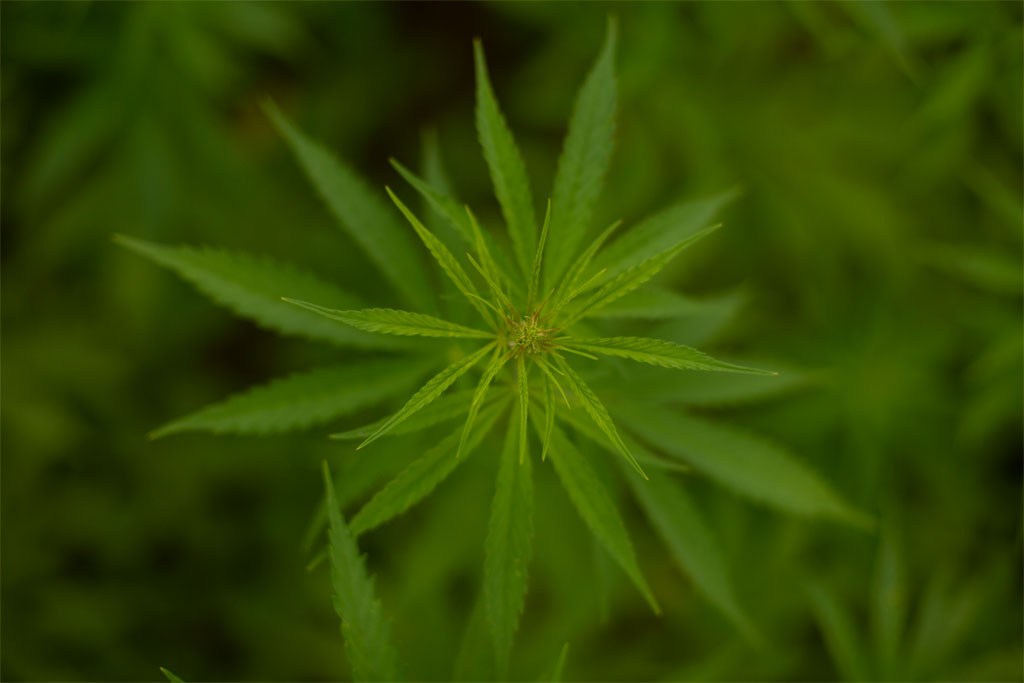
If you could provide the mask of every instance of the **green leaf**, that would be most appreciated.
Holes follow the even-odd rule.
[[[527,589],[527,573],[530,560],[533,529],[533,493],[530,458],[517,458],[514,435],[521,421],[513,418],[509,420],[508,431],[500,462],[495,495],[492,503],[485,548],[484,580],[483,589],[495,650],[499,677],[507,677],[510,656]]]
[[[549,199],[547,206],[540,239],[538,243],[528,287],[527,308],[527,312],[532,312],[540,284],[541,267],[542,265],[545,246],[547,239],[551,215],[551,202]]]
[[[537,238],[533,201],[524,164],[511,133],[495,98],[488,76],[482,44],[478,39],[474,43],[476,86],[476,123],[479,138],[492,180],[507,226],[517,260],[524,276],[528,276]]]
[[[334,592],[334,608],[341,621],[341,628],[354,679],[362,681],[394,681],[399,678],[398,657],[391,640],[390,627],[375,596],[373,581],[369,576],[353,536],[342,517],[327,463],[323,462],[323,469],[328,513],[332,588]]]
[[[560,653],[552,669],[551,675],[547,679],[552,683],[559,683],[564,678],[564,669],[566,664],[569,648],[569,644],[567,641],[561,649]]]
[[[628,475],[624,478],[630,483],[636,499],[685,574],[691,578],[698,591],[708,598],[718,609],[736,625],[748,640],[755,643],[759,640],[749,620],[739,607],[725,559],[711,531],[706,525],[687,492],[666,474],[652,470],[649,482]]]
[[[555,303],[549,310],[553,313],[558,311],[563,307],[583,290],[583,276],[598,250],[617,228],[622,224],[621,220],[613,223],[594,239],[575,261],[555,288],[552,298]],[[602,276],[603,272],[599,271],[593,278]]]
[[[447,276],[487,322],[493,326],[494,322],[488,310],[481,303],[478,291],[462,267],[444,244],[419,221],[416,217],[397,197],[390,188],[386,188],[387,193],[411,225]]]
[[[667,319],[685,316],[700,315],[716,311],[721,305],[718,298],[704,300],[687,297],[667,289],[651,286],[631,293],[604,307],[594,316],[606,318]]]
[[[432,186],[408,169],[393,157],[389,162],[415,190],[422,195],[435,210],[439,214],[448,222],[461,239],[471,246],[475,243],[473,232],[468,217],[464,208],[450,196],[441,190]]]
[[[329,367],[292,375],[249,390],[174,421],[152,432],[150,437],[154,439],[181,432],[206,431],[221,434],[263,435],[301,429],[352,413],[407,390],[427,368],[422,360],[390,359],[363,361],[356,365]]]
[[[483,403],[489,387],[494,378],[511,356],[511,353],[502,354],[500,347],[497,347],[495,353],[483,374],[476,388],[462,432],[461,438],[456,451],[456,458],[460,457],[467,444],[473,423]]]
[[[619,434],[605,406],[584,381],[562,357],[554,356],[555,360],[582,404],[585,410],[594,422],[616,447],[619,451],[641,476],[647,479],[647,476]]]
[[[340,327],[324,320],[315,314],[295,308],[282,301],[284,295],[313,299],[344,308],[358,307],[363,302],[335,286],[287,265],[265,258],[218,249],[160,245],[119,235],[114,237],[116,242],[174,271],[216,302],[268,329],[291,335],[330,342],[342,346],[370,348],[407,348],[409,343],[399,340],[391,340],[383,345],[371,335],[349,328]]]
[[[661,340],[633,337],[608,337],[604,338],[562,338],[558,344],[576,349],[593,353],[627,358],[639,362],[669,368],[684,370],[721,371],[775,376],[775,372],[749,368],[717,360],[698,350],[671,342]]]
[[[576,99],[562,153],[559,160],[552,197],[554,225],[545,276],[549,283],[556,282],[586,235],[611,157],[615,127],[617,91],[614,63],[617,32],[617,25],[614,19],[609,19],[604,44]]]
[[[528,417],[529,397],[528,370],[525,361],[525,356],[521,353],[517,358],[517,381],[519,401],[520,415],[519,452],[519,459],[521,463],[525,461],[527,457],[528,445]]]
[[[880,669],[877,673],[882,679],[897,680],[905,677],[901,671],[902,660],[900,656],[902,639],[906,624],[908,601],[906,561],[903,556],[905,546],[900,531],[891,514],[881,515],[886,521],[881,530],[872,583],[871,621],[873,641]]]
[[[857,631],[848,612],[832,595],[819,585],[811,583],[807,588],[816,617],[823,632],[828,649],[843,679],[850,681],[862,681],[871,680],[864,649],[858,638]]]
[[[391,417],[364,441],[360,445],[358,449],[363,448],[385,434],[394,427],[428,405],[436,399],[461,376],[469,370],[485,355],[492,349],[495,343],[491,343],[447,367],[432,378],[417,391],[396,414]]]
[[[352,520],[351,525],[352,532],[358,535],[377,527],[403,513],[431,493],[455,468],[462,460],[453,454],[460,437],[460,431],[456,430],[404,469],[364,505]],[[483,409],[478,426],[472,431],[464,452],[468,457],[489,431],[507,405],[506,400]]]
[[[167,669],[163,667],[159,667],[161,671],[168,680],[172,683],[184,683],[184,681],[173,673]]]
[[[608,281],[582,304],[577,307],[562,324],[565,327],[587,315],[591,315],[612,302],[632,292],[650,280],[662,270],[664,266],[690,244],[719,227],[714,226],[676,244],[668,249],[622,272],[616,277]]]
[[[442,395],[417,413],[389,431],[390,435],[408,434],[423,430],[466,414],[470,405],[474,390],[468,389]],[[385,417],[367,425],[343,432],[331,434],[329,438],[337,440],[351,440],[362,439],[372,434],[384,424],[390,417]],[[488,396],[485,403],[495,397]]]
[[[595,267],[607,269],[606,278],[610,279],[658,254],[671,249],[682,242],[699,237],[712,222],[719,211],[736,198],[740,192],[734,189],[713,196],[693,201],[686,201],[676,205],[643,221],[622,235],[605,249],[595,260]]]
[[[742,495],[792,513],[827,517],[866,528],[874,524],[870,517],[847,504],[827,483],[784,450],[761,439],[714,422],[657,406],[631,402],[613,405],[616,417],[635,433],[667,454],[680,459]]]
[[[792,367],[782,367],[778,376],[734,373],[667,373],[657,367],[645,366],[629,366],[622,369],[624,374],[605,377],[600,383],[592,384],[596,392],[606,391],[636,397],[648,402],[659,403],[681,403],[698,406],[730,406],[765,401],[797,390],[809,384],[813,378],[802,371]],[[773,367],[781,367],[777,361],[772,361]]]
[[[551,434],[554,426],[555,413],[555,409],[552,385],[551,379],[545,374],[543,374],[545,419],[545,427],[542,437],[542,462],[546,460],[547,453],[550,443]]]
[[[494,680],[495,658],[493,642],[487,620],[485,600],[481,591],[465,627],[455,662],[452,680],[475,683]]]
[[[393,335],[453,338],[476,338],[483,339],[494,338],[492,333],[467,327],[425,314],[392,309],[378,308],[359,310],[338,310],[303,301],[287,298],[285,301],[295,306],[312,311],[322,316],[368,332]]]
[[[575,507],[593,534],[634,583],[657,614],[661,610],[639,568],[631,542],[622,519],[611,498],[592,467],[557,426],[553,429],[550,456],[557,474]],[[534,427],[539,430],[543,427],[535,417]]]
[[[380,196],[352,169],[310,139],[289,121],[272,102],[267,101],[264,108],[336,219],[370,257],[393,286],[413,308],[434,311],[436,307],[428,277],[410,235],[399,223]]]

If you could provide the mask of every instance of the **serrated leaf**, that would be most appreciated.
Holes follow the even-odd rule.
[[[656,255],[673,248],[678,244],[696,236],[705,230],[714,220],[719,211],[736,198],[740,193],[734,189],[713,196],[693,201],[684,201],[644,220],[623,234],[596,257],[594,267],[607,269],[605,279],[611,279]]]
[[[869,528],[873,523],[870,517],[846,503],[830,485],[783,449],[757,437],[714,422],[657,406],[632,402],[613,405],[614,415],[632,431],[667,454],[682,460],[740,494],[789,512],[813,516],[822,516]]]
[[[373,336],[360,331],[331,324],[312,313],[298,309],[282,301],[281,296],[293,296],[317,300],[329,305],[345,308],[358,307],[362,302],[356,297],[327,282],[272,259],[218,249],[162,245],[123,236],[115,236],[116,242],[175,272],[217,303],[264,327],[281,333],[330,342],[342,346],[369,348],[408,348],[409,343],[398,340],[390,340],[382,346]]]
[[[604,243],[622,223],[621,219],[613,223],[594,239],[580,255],[572,265],[558,284],[553,293],[552,298],[555,304],[548,310],[552,311],[552,315],[563,307],[576,296],[583,291],[584,282],[583,277],[594,256]],[[595,277],[599,277],[604,274],[599,270]]]
[[[369,500],[351,521],[352,533],[358,535],[377,527],[403,513],[428,495],[454,470],[463,459],[456,458],[454,451],[461,435],[460,430],[456,430],[404,469],[382,489]],[[505,400],[483,410],[478,424],[469,437],[463,454],[469,456],[489,431],[507,405]]]
[[[680,252],[695,241],[715,230],[720,226],[712,226],[678,243],[635,266],[629,268],[614,278],[609,280],[581,304],[574,308],[562,325],[566,327],[587,315],[592,315],[605,306],[632,292],[649,281],[656,275]],[[605,272],[603,277],[607,279],[609,273]]]
[[[495,657],[493,644],[487,620],[485,600],[481,591],[464,630],[455,662],[452,680],[473,683],[494,680]]]
[[[638,565],[633,547],[622,519],[611,498],[592,467],[556,425],[552,432],[551,459],[558,476],[575,507],[592,533],[631,579],[656,613],[660,613],[660,609]],[[538,430],[543,427],[536,418],[533,426]]]
[[[368,183],[346,164],[314,142],[289,121],[272,102],[266,102],[265,111],[286,141],[300,164],[335,218],[369,256],[396,290],[417,310],[435,311],[436,307],[429,279],[410,236],[397,220],[392,211]]]
[[[615,19],[609,19],[604,44],[576,99],[562,153],[559,159],[552,198],[554,224],[545,275],[547,282],[556,282],[586,235],[610,160],[613,146],[617,92],[614,64],[617,30]]]
[[[737,626],[748,640],[755,643],[759,640],[749,620],[739,606],[725,559],[711,531],[706,525],[685,489],[665,474],[653,470],[648,482],[626,475],[625,479],[631,484],[634,496],[684,573],[691,578],[697,589]]]
[[[680,403],[697,406],[730,406],[764,401],[793,392],[809,384],[813,378],[797,368],[781,367],[779,376],[735,373],[667,373],[655,366],[630,366],[621,368],[624,373],[606,377],[599,383],[592,383],[595,391],[607,390],[612,393],[620,393],[654,403]],[[771,366],[779,368],[781,364],[773,360]]]
[[[700,315],[715,310],[721,305],[718,298],[706,300],[688,297],[667,289],[651,286],[633,292],[603,307],[595,316],[606,318],[667,319],[685,316]]]
[[[495,495],[493,500],[485,545],[485,556],[483,589],[494,646],[499,677],[507,677],[510,656],[527,589],[527,573],[532,550],[533,520],[533,490],[530,458],[516,457],[515,433],[519,430],[521,419],[510,418],[500,462]]]
[[[442,395],[417,413],[389,431],[390,435],[408,434],[423,430],[449,420],[465,415],[470,405],[474,390],[469,389]],[[364,438],[372,434],[384,424],[390,417],[386,417],[367,425],[343,432],[331,434],[329,438],[337,440],[352,440]],[[485,399],[484,404],[495,397],[489,396]]]
[[[509,128],[495,98],[488,76],[482,45],[478,39],[474,44],[476,86],[476,122],[478,135],[508,230],[517,260],[524,276],[528,276],[537,238],[533,201],[524,164]]]
[[[418,219],[397,197],[390,188],[386,188],[387,193],[411,225],[442,269],[450,280],[490,325],[495,325],[489,311],[481,303],[478,291],[462,267],[444,244],[423,225]]]
[[[324,317],[367,332],[403,336],[417,336],[441,338],[473,338],[484,339],[493,338],[493,333],[467,327],[425,314],[393,309],[377,308],[358,310],[338,310],[299,300],[284,298],[290,304],[314,312]]]
[[[167,669],[163,667],[159,667],[161,671],[168,680],[172,683],[185,683],[182,679]]]
[[[158,428],[151,434],[151,438],[158,438],[177,433],[192,431],[207,431],[219,434],[265,435],[301,429],[349,414],[407,390],[427,368],[422,360],[390,359],[384,360],[361,361],[358,365],[329,367],[292,375],[251,389]]]
[[[528,419],[529,397],[528,370],[525,361],[525,356],[521,353],[517,358],[517,381],[520,415],[520,431],[518,436],[519,448],[519,459],[521,463],[527,459],[528,443]]]
[[[477,415],[483,403],[489,387],[494,378],[511,356],[511,354],[501,352],[501,348],[499,346],[480,379],[474,393],[456,452],[456,458],[460,457],[468,442],[472,427]]]
[[[461,376],[470,369],[485,355],[494,347],[493,343],[485,346],[471,354],[450,365],[425,383],[406,403],[397,413],[392,416],[364,441],[360,444],[359,449],[363,448],[385,434],[392,428],[428,405],[436,399]]]
[[[551,202],[549,199],[547,206],[540,238],[534,258],[533,265],[529,281],[527,301],[527,310],[531,312],[534,310],[534,306],[535,298],[538,294],[540,290],[540,278],[545,246],[548,234],[551,216]]]
[[[643,470],[620,436],[605,406],[580,376],[569,365],[566,361],[559,356],[555,356],[555,361],[565,376],[572,390],[576,394],[587,413],[593,421],[619,450],[619,451],[641,476],[647,477]]]
[[[550,442],[551,434],[554,426],[555,410],[552,382],[545,373],[543,375],[545,419],[545,428],[542,435],[542,454],[541,461],[545,461]]]
[[[391,639],[390,627],[375,596],[373,581],[368,574],[352,533],[348,529],[341,514],[327,463],[323,462],[323,469],[328,514],[329,550],[334,609],[341,620],[341,628],[354,679],[362,681],[394,681],[398,679],[398,657]]]
[[[392,157],[389,161],[392,166],[420,195],[424,197],[434,210],[443,217],[465,243],[470,246],[474,246],[474,236],[465,209],[448,194],[440,189],[429,184]]]
[[[560,345],[593,353],[627,358],[639,362],[674,369],[734,372],[761,375],[777,375],[775,372],[749,368],[717,360],[698,350],[685,346],[662,340],[633,337],[606,337],[602,338],[564,338],[558,341]]]

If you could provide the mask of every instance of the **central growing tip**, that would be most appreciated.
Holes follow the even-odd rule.
[[[518,355],[524,354],[533,355],[551,350],[555,328],[545,328],[540,325],[537,313],[518,319],[505,318],[508,325],[508,346]]]

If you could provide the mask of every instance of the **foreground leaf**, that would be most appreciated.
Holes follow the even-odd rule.
[[[461,433],[457,430],[410,464],[363,506],[351,522],[352,533],[359,535],[380,525],[403,513],[428,495],[449,475],[462,460],[455,457],[454,451]],[[470,455],[490,430],[508,403],[503,401],[484,409],[476,427],[472,432],[465,447],[464,454]]]
[[[476,86],[476,123],[479,138],[492,180],[508,229],[517,261],[525,278],[529,276],[531,260],[537,239],[537,231],[532,197],[524,164],[508,126],[500,110],[489,80],[482,45],[478,39],[474,44]]]
[[[559,160],[552,198],[554,226],[546,269],[546,278],[549,283],[556,282],[583,240],[589,227],[594,207],[610,162],[615,128],[615,116],[617,92],[614,67],[617,27],[615,20],[610,18],[603,47],[576,99],[562,153]]]
[[[394,681],[398,679],[398,657],[391,640],[390,627],[375,596],[373,581],[369,576],[352,534],[346,526],[341,514],[327,463],[324,461],[323,470],[328,514],[331,581],[334,594],[334,608],[341,621],[341,628],[354,678],[361,681]]]
[[[153,439],[181,432],[196,431],[253,435],[278,433],[306,428],[356,411],[408,390],[427,368],[422,360],[391,359],[363,361],[357,365],[329,367],[292,375],[249,390],[167,424],[151,433]]]
[[[697,589],[737,626],[748,640],[756,642],[758,638],[749,620],[740,609],[725,560],[711,531],[701,518],[696,507],[685,490],[667,475],[653,470],[649,481],[643,481],[631,476],[624,477],[632,487],[634,496],[685,574],[690,577]]]
[[[430,282],[410,235],[399,223],[392,211],[372,188],[352,169],[314,142],[289,121],[271,101],[264,106],[266,112],[288,144],[300,164],[337,220],[370,257],[392,285],[414,309],[432,311],[436,309]]]
[[[184,683],[184,681],[173,673],[167,669],[163,667],[159,667],[161,671],[168,680],[172,683]]]
[[[338,310],[303,301],[287,298],[285,301],[298,307],[312,311],[322,316],[368,332],[404,336],[414,336],[456,338],[493,338],[492,333],[470,328],[429,315],[401,310],[378,308],[359,310]]]
[[[447,367],[432,378],[417,391],[396,414],[392,416],[364,441],[360,444],[359,449],[363,448],[385,434],[392,428],[428,405],[436,399],[460,377],[470,369],[494,347],[493,342]]]
[[[468,442],[470,433],[478,412],[482,406],[490,385],[494,378],[511,356],[500,352],[502,348],[498,347],[488,366],[485,370],[477,386],[467,414],[467,418],[462,431],[462,435],[456,451],[456,458],[460,457]]]
[[[639,568],[633,548],[624,524],[611,498],[592,467],[557,426],[552,431],[550,455],[557,474],[574,505],[588,527],[601,544],[631,579],[656,613],[660,613],[660,609],[648,585]],[[538,418],[534,422],[535,429],[544,429]]]
[[[292,296],[321,301],[332,306],[348,308],[361,306],[359,299],[335,286],[294,268],[267,258],[217,249],[162,245],[123,236],[115,236],[116,242],[172,270],[216,302],[268,329],[286,334],[326,341],[342,346],[369,348],[409,347],[407,343],[397,340],[389,340],[382,345],[372,336],[359,331],[334,325],[309,312],[298,309],[282,301],[281,296]]]
[[[604,338],[573,338],[560,340],[560,344],[576,349],[598,354],[628,358],[635,361],[668,368],[687,370],[721,371],[775,376],[775,372],[749,368],[717,360],[702,352],[689,347],[662,340],[633,337],[606,337]]]
[[[615,416],[631,430],[669,455],[679,458],[740,494],[789,512],[814,516],[822,516],[864,527],[872,526],[871,518],[847,504],[827,483],[784,450],[756,437],[707,420],[657,406],[634,403],[613,404]]]
[[[413,433],[465,415],[470,405],[474,392],[473,390],[464,390],[442,395],[427,406],[389,431],[390,435],[396,435]],[[337,440],[349,440],[362,439],[374,433],[388,420],[390,416],[363,426],[343,432],[331,434],[329,438]]]
[[[522,460],[516,455],[515,436],[520,419],[510,419],[500,463],[495,496],[492,505],[485,547],[484,581],[483,591],[495,649],[499,677],[507,677],[510,655],[527,588],[527,571],[530,560],[533,529],[533,495],[531,465],[529,457]]]

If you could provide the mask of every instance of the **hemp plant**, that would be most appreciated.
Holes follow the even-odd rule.
[[[465,418],[445,437],[403,469],[346,523],[334,482],[324,464],[326,503],[314,532],[328,526],[332,586],[353,673],[358,679],[393,680],[403,675],[389,627],[354,539],[418,504],[484,443],[489,432],[507,416],[486,540],[482,595],[497,678],[508,676],[515,631],[524,605],[533,531],[533,470],[549,461],[582,520],[656,613],[659,605],[640,568],[622,517],[596,466],[577,446],[581,437],[614,456],[621,474],[673,557],[699,590],[752,642],[759,636],[741,607],[715,538],[674,473],[691,467],[743,495],[790,512],[826,516],[860,525],[870,523],[825,483],[779,448],[630,393],[620,385],[617,401],[607,402],[589,379],[602,356],[661,367],[665,372],[704,371],[765,375],[776,374],[717,360],[698,350],[668,340],[598,334],[603,315],[613,310],[630,317],[666,318],[683,311],[687,300],[668,290],[646,287],[680,252],[719,227],[706,224],[729,196],[678,205],[625,231],[617,222],[593,235],[593,212],[611,156],[617,95],[615,74],[616,24],[610,20],[604,44],[577,97],[551,195],[540,222],[522,158],[492,90],[480,41],[474,43],[477,131],[507,230],[508,254],[502,237],[485,228],[471,209],[456,202],[439,175],[427,181],[393,159],[392,165],[435,213],[441,227],[432,231],[390,188],[385,191],[412,229],[403,228],[382,200],[353,171],[302,133],[271,103],[266,110],[336,218],[371,259],[410,310],[362,306],[355,295],[275,262],[211,249],[172,248],[121,237],[123,244],[173,269],[220,302],[267,327],[352,348],[389,352],[384,358],[289,376],[158,428],[154,437],[189,430],[252,434],[288,431],[343,416],[413,389],[415,380],[433,372],[394,415],[333,437],[360,440],[357,457],[369,457],[376,442],[391,435],[416,432]],[[412,235],[422,242],[447,281],[443,289],[431,287]],[[447,391],[476,370],[475,386]],[[409,337],[431,338],[419,349]],[[455,313],[441,318],[442,304]]]

